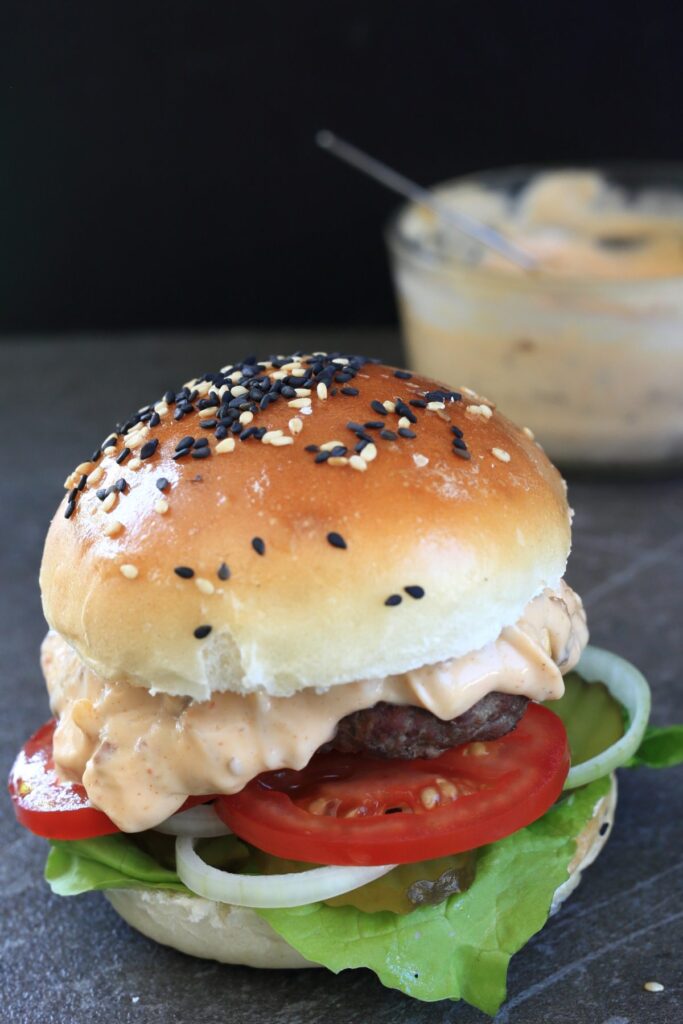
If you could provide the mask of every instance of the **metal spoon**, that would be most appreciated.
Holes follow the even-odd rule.
[[[512,243],[497,230],[460,212],[453,210],[446,206],[429,190],[417,184],[352,144],[339,138],[327,130],[320,130],[315,137],[317,145],[389,188],[417,204],[425,206],[433,211],[441,223],[473,239],[502,256],[524,270],[534,270],[538,266],[535,259]]]

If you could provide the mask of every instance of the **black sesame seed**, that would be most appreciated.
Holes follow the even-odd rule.
[[[410,405],[421,409],[425,409],[427,404],[426,402],[420,399],[413,399],[409,401]]]
[[[201,625],[194,630],[194,634],[195,638],[200,639],[207,637],[210,633],[213,628],[209,625]]]
[[[89,461],[96,462],[101,458],[102,452],[100,448],[97,448],[92,454]]]
[[[69,502],[73,502],[76,500],[78,493],[78,488],[74,487],[69,491],[68,498]]]
[[[455,437],[452,442],[453,446],[456,448],[464,451],[467,450],[467,445],[463,439],[459,437]]]
[[[605,835],[609,829],[609,822],[603,822],[600,827],[599,832],[601,836]]]
[[[65,508],[64,518],[69,519],[72,515],[75,509],[75,500],[69,500]]]
[[[458,427],[452,424],[451,429],[452,433],[456,435],[456,437],[461,438],[464,436],[463,431]]]
[[[164,477],[159,477],[156,481],[156,488],[163,492],[169,487],[169,481]]]
[[[185,447],[174,453],[172,457],[175,461],[186,456],[190,453],[192,447]]]
[[[348,450],[346,446],[339,445],[330,450],[330,457],[341,457],[345,456]]]
[[[189,579],[193,577],[195,573],[193,569],[189,567],[185,566],[179,566],[174,568],[175,574],[184,579]]]
[[[425,593],[424,589],[420,586],[416,585],[410,585],[405,587],[404,586],[404,591],[411,597],[414,599],[420,599],[424,597]]]
[[[115,460],[117,464],[121,465],[126,459],[130,454],[130,448],[124,447]]]
[[[224,561],[219,567],[217,571],[217,575],[219,579],[223,581],[227,581],[230,577],[230,570],[227,564]]]
[[[364,424],[364,428],[371,429],[384,429],[385,425],[384,421],[369,421]]]
[[[158,439],[155,438],[145,443],[140,450],[140,458],[145,460],[151,457],[155,452],[159,443]]]
[[[87,474],[82,474],[76,488],[77,491],[82,491],[84,488],[87,481]]]
[[[191,451],[191,455],[193,459],[201,459],[208,458],[211,454],[210,448],[199,448]]]
[[[327,540],[331,546],[341,549],[346,549],[347,547],[346,540],[337,532],[332,531],[327,534]]]
[[[363,425],[354,421],[348,421],[346,425],[348,429],[355,432],[363,430]]]
[[[393,441],[397,440],[397,434],[389,430],[385,429],[380,432],[380,437],[385,440],[389,441]]]
[[[354,452],[358,453],[362,452],[369,442],[367,440],[361,439],[354,447]]]
[[[407,428],[399,428],[398,431],[399,436],[404,438],[413,439],[417,436],[415,432]]]
[[[453,450],[454,454],[455,454],[461,458],[467,460],[471,460],[471,454],[469,450],[464,450],[454,447]]]
[[[244,425],[240,423],[238,419],[234,422],[233,422],[230,428],[231,432],[235,434],[241,434]]]
[[[202,437],[195,440],[194,445],[193,444],[194,449],[199,449],[203,448],[208,447],[209,443],[208,439],[206,437]]]
[[[191,435],[186,435],[179,441],[175,447],[176,452],[180,451],[185,448],[189,448],[193,445],[195,438]]]
[[[252,437],[255,437],[259,432],[260,428],[256,427],[249,427],[242,432],[240,436],[240,441],[245,441]]]
[[[107,497],[108,491],[106,488],[101,488],[96,491],[96,495],[99,500],[102,501]]]
[[[307,452],[316,453],[319,451],[319,446],[318,446],[314,444],[310,444],[306,446],[304,450]]]
[[[128,486],[127,481],[123,478],[119,478],[114,485],[114,489],[120,493],[126,492]]]
[[[320,451],[315,458],[315,463],[322,463],[327,461],[331,456],[331,452],[327,451]]]
[[[386,599],[384,603],[387,606],[391,607],[396,606],[402,603],[402,599],[401,595],[397,594],[393,594]]]
[[[341,388],[341,393],[348,396],[359,396],[359,391],[357,388],[353,387],[347,385]]]
[[[261,556],[265,554],[265,543],[262,538],[258,537],[254,537],[251,542],[253,548],[255,552]]]
[[[380,415],[384,416],[388,415],[388,411],[382,403],[377,400],[373,400],[370,404],[372,409]]]
[[[164,393],[163,397],[163,401],[167,404],[174,404],[176,399],[175,392],[169,390]]]
[[[412,378],[412,374],[410,372],[403,370],[397,370],[393,373],[395,377],[402,380],[408,380]]]
[[[102,445],[102,450],[116,445],[117,441],[117,437],[115,435],[111,435]]]
[[[205,419],[200,423],[201,428],[207,430],[215,428],[217,423],[216,419]]]
[[[159,425],[160,421],[160,415],[155,410],[149,418],[149,423],[150,427],[154,427]]]
[[[404,401],[397,397],[395,404],[396,413],[400,416],[404,416],[413,424],[417,424],[417,418],[408,405]]]
[[[225,425],[220,425],[216,428],[214,436],[218,440],[222,440],[227,436],[228,430]]]

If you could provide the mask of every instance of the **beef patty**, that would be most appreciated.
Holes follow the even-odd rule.
[[[448,749],[467,742],[492,740],[503,736],[516,726],[528,703],[528,697],[492,692],[480,700],[466,712],[449,721],[443,721],[425,709],[409,706],[400,706],[382,702],[370,708],[351,713],[339,722],[336,735],[326,748],[346,753],[365,753],[387,758],[435,758]]]

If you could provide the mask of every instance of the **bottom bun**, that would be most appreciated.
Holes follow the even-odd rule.
[[[322,966],[305,959],[271,928],[269,924],[251,909],[213,902],[200,897],[159,890],[121,890],[107,890],[105,894],[111,904],[127,923],[149,938],[187,954],[225,963],[272,969],[314,967]],[[550,912],[554,913],[579,884],[582,873],[597,857],[607,840],[612,827],[617,800],[617,780],[612,774],[610,790],[596,804],[592,817],[577,838],[577,848],[569,867],[569,878],[555,891]]]

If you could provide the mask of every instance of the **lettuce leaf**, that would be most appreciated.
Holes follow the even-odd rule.
[[[55,894],[64,896],[77,895],[88,891],[117,888],[136,888],[169,889],[189,893],[175,872],[160,866],[155,859],[141,849],[126,835],[121,833],[92,839],[69,841],[52,841],[45,870],[45,878]]]
[[[633,767],[644,766],[652,768],[661,768],[670,767],[683,763],[683,725],[678,724],[665,727],[648,726],[640,746],[625,767]]]
[[[479,851],[475,881],[466,892],[452,896],[440,906],[420,908],[405,916],[385,912],[369,914],[352,907],[330,907],[319,903],[299,908],[257,911],[291,945],[308,958],[337,973],[345,968],[368,967],[376,973],[382,983],[420,1000],[463,999],[493,1016],[505,999],[507,969],[511,957],[546,923],[554,891],[568,878],[568,866],[575,852],[575,837],[590,818],[597,802],[609,789],[609,778],[602,778],[566,796],[538,821]]]

